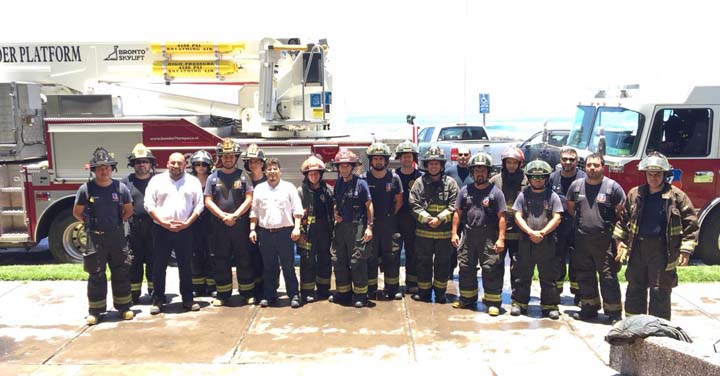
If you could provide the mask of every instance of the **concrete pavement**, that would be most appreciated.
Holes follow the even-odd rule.
[[[261,308],[257,306],[211,307],[209,298],[199,298],[202,309],[198,312],[182,312],[177,294],[177,272],[173,269],[168,272],[168,292],[173,302],[164,313],[153,317],[149,313],[148,297],[143,297],[146,304],[132,307],[137,316],[133,321],[122,321],[116,311],[108,313],[98,326],[88,327],[83,324],[86,312],[85,283],[60,281],[38,282],[0,282],[0,374],[206,374],[222,374],[257,369],[317,374],[318,370],[336,371],[340,366],[345,374],[368,373],[368,368],[429,373],[435,368],[444,374],[457,367],[473,366],[473,374],[508,375],[531,371],[558,375],[576,373],[580,366],[584,375],[615,375],[615,371],[608,367],[610,346],[602,339],[611,327],[603,318],[593,322],[579,322],[568,316],[577,309],[569,296],[563,296],[560,321],[540,317],[538,285],[534,285],[529,316],[511,317],[508,312],[492,318],[482,311],[456,310],[447,305],[418,303],[407,297],[400,301],[378,301],[375,307],[360,309],[343,307],[323,300],[292,310],[286,298],[281,300],[282,307]],[[684,284],[673,293],[673,322],[685,329],[696,342],[692,345],[709,356],[720,356],[713,352],[712,344],[720,338],[720,298],[718,284]],[[509,285],[502,296],[505,307],[510,307]],[[449,283],[449,293],[456,292],[456,284]]]

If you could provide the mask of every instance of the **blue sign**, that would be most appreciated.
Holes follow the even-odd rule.
[[[325,91],[325,105],[332,104],[332,92]]]
[[[490,113],[490,103],[489,94],[487,93],[480,93],[479,96],[479,112],[482,114]]]
[[[321,98],[321,94],[319,93],[313,93],[315,94],[310,94],[311,109],[312,108],[318,108],[322,107]]]

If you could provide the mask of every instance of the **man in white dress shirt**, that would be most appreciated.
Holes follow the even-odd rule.
[[[275,304],[277,300],[277,292],[279,281],[278,270],[282,268],[287,293],[291,300],[291,307],[299,308],[301,304],[298,288],[298,282],[294,267],[294,242],[298,240],[301,234],[300,226],[304,211],[297,190],[291,183],[281,180],[280,161],[275,158],[268,158],[266,162],[266,171],[267,181],[256,186],[254,190],[250,220],[250,232],[249,237],[251,242],[258,243],[264,266],[263,274],[264,286],[263,297],[260,303],[261,308]]]
[[[154,287],[151,314],[156,314],[160,313],[165,302],[165,277],[170,253],[174,250],[177,259],[183,310],[196,311],[200,308],[198,304],[193,302],[193,293],[191,263],[192,255],[193,234],[189,227],[198,217],[204,208],[203,203],[203,194],[201,184],[197,178],[189,174],[185,173],[186,163],[184,156],[179,153],[173,153],[169,158],[166,172],[154,176],[150,181],[146,189],[144,206],[146,210],[154,220],[155,257],[154,261],[153,276]]]

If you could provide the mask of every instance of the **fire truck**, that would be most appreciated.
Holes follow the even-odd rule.
[[[348,147],[362,157],[371,140],[370,136],[349,136],[331,126],[332,86],[328,44],[324,39],[302,45],[298,39],[265,39],[257,41],[226,43],[197,42],[149,43],[24,43],[0,45],[0,247],[30,247],[47,237],[51,252],[58,261],[80,263],[86,240],[82,223],[75,220],[71,213],[76,189],[89,178],[88,159],[96,147],[103,146],[119,161],[116,179],[132,171],[123,161],[135,144],[142,142],[157,156],[158,168],[164,168],[171,152],[191,153],[202,148],[212,152],[222,137],[231,137],[244,146],[255,143],[265,150],[267,156],[279,157],[284,169],[283,178],[297,184],[302,180],[299,165],[308,155],[316,155],[328,162],[341,147]]]
[[[676,92],[666,95],[644,95],[638,85],[629,85],[615,89],[598,91],[591,100],[578,104],[568,141],[568,145],[577,149],[581,159],[593,152],[603,152],[606,163],[606,175],[617,181],[626,191],[645,182],[644,174],[638,171],[638,162],[649,153],[657,150],[667,156],[673,168],[672,183],[688,194],[698,212],[700,230],[695,254],[706,264],[720,264],[720,166],[720,115],[720,90],[718,86],[696,86],[685,92]]]

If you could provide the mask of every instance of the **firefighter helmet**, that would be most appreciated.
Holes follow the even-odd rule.
[[[638,170],[641,171],[662,171],[669,172],[672,168],[667,158],[662,154],[658,152],[652,152],[647,156],[639,163]]]
[[[317,171],[322,174],[325,170],[325,165],[322,160],[315,156],[310,156],[302,163],[301,167],[301,171],[304,175],[312,171]]]
[[[416,157],[419,153],[417,145],[409,140],[406,140],[397,145],[396,150],[395,148],[396,159],[400,157],[401,154],[406,153],[411,153],[415,155]]]
[[[469,161],[468,166],[470,168],[476,167],[483,166],[487,167],[489,172],[492,169],[493,165],[491,156],[483,152],[479,152],[473,155]]]
[[[422,161],[424,168],[427,168],[427,163],[430,161],[439,161],[442,167],[445,167],[446,159],[443,150],[436,145],[434,145],[429,147],[423,155],[423,159]]]
[[[246,171],[250,171],[249,162],[250,159],[260,159],[263,163],[263,171],[265,168],[266,157],[264,151],[264,150],[259,148],[257,144],[254,143],[249,145],[245,153],[242,157],[244,161],[244,167]]]
[[[218,156],[227,155],[235,155],[237,156],[241,154],[240,146],[236,143],[230,138],[224,138],[221,142],[217,144],[216,149],[216,153]]]
[[[352,165],[356,165],[361,164],[356,154],[350,150],[346,148],[340,148],[340,149],[333,159],[332,163],[336,166],[343,163],[348,163]]]
[[[529,162],[525,169],[526,176],[546,176],[552,174],[552,169],[550,165],[546,162],[541,160],[534,160]]]
[[[106,149],[102,147],[95,148],[95,150],[89,163],[89,167],[92,169],[99,166],[106,166],[104,165],[110,166],[114,168],[118,164],[117,163]]]
[[[132,167],[136,159],[149,159],[151,163],[154,167],[156,163],[156,159],[151,150],[147,148],[143,143],[139,143],[134,146],[132,152],[128,156],[128,167]]]
[[[508,158],[517,159],[520,163],[521,168],[524,163],[525,159],[524,154],[522,150],[516,146],[511,146],[507,148],[501,153],[501,161],[504,166],[504,160]]]
[[[375,142],[368,147],[366,151],[366,155],[368,156],[368,159],[372,159],[373,156],[381,156],[386,157],[386,159],[390,157],[392,153],[390,148],[385,144],[381,142]]]
[[[196,163],[204,163],[208,165],[208,166],[212,166],[214,164],[211,156],[207,151],[203,150],[199,150],[192,154],[192,155],[189,159],[191,166],[195,164]]]

